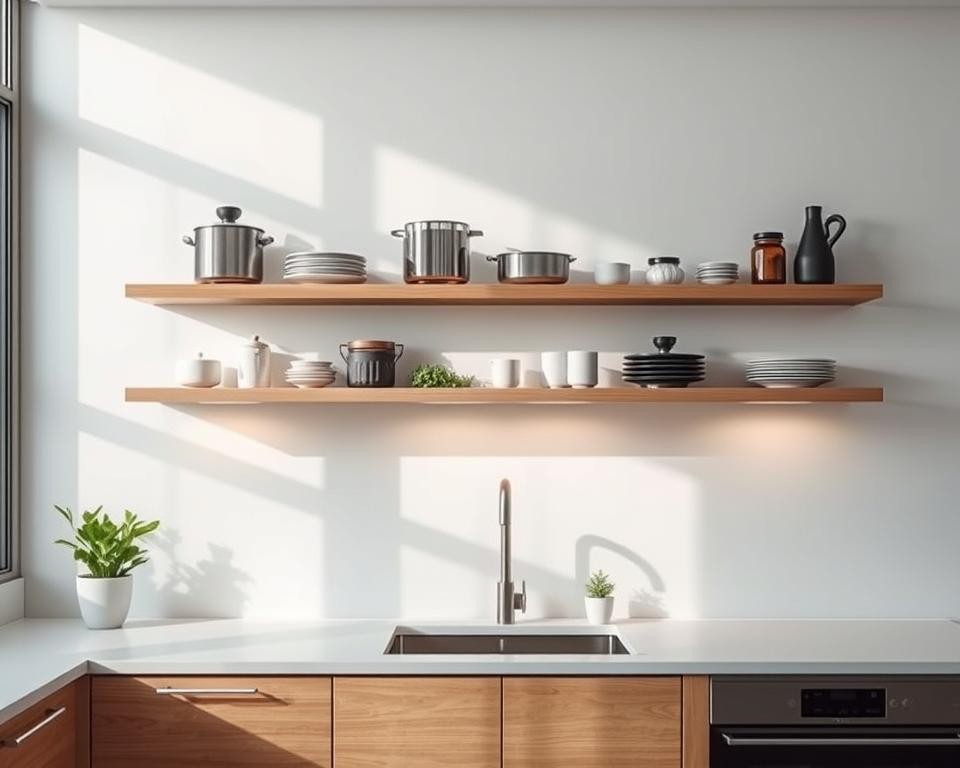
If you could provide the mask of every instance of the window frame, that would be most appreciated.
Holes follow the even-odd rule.
[[[20,114],[19,91],[20,59],[20,0],[0,0],[5,5],[9,46],[6,59],[0,71],[8,69],[9,85],[0,80],[0,98],[8,107],[10,132],[8,149],[10,174],[7,180],[8,211],[0,211],[0,215],[9,215],[8,228],[8,241],[6,245],[7,263],[0,262],[0,268],[6,271],[6,286],[0,279],[0,290],[6,289],[7,309],[0,318],[0,328],[5,334],[7,342],[5,359],[0,360],[0,373],[7,376],[6,399],[0,402],[0,408],[6,409],[8,429],[0,437],[0,473],[5,481],[0,492],[0,526],[4,527],[9,548],[9,566],[0,572],[0,583],[19,578],[21,574],[20,550],[19,479],[19,429],[20,425],[19,398],[20,381],[19,358],[19,303],[20,247],[19,236],[20,202]]]

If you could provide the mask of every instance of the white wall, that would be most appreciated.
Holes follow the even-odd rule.
[[[956,236],[960,49],[960,11],[71,11],[29,7],[25,11],[24,427],[23,546],[28,616],[74,614],[71,560],[49,542],[64,532],[53,503],[131,509],[163,521],[153,563],[137,577],[135,615],[493,617],[497,562],[496,488],[501,475],[514,479],[516,576],[528,579],[532,614],[577,615],[587,568],[604,567],[617,577],[620,614],[691,616],[939,616],[960,614],[956,467],[960,421]],[[190,281],[193,255],[178,240],[195,225],[210,222],[217,203],[235,203],[289,249],[301,244],[366,253],[379,277],[397,279],[400,245],[386,233],[410,218],[459,217],[489,233],[477,246],[490,253],[509,245],[572,250],[584,272],[597,260],[676,252],[687,261],[746,257],[754,230],[784,228],[795,245],[807,202],[845,213],[851,225],[837,247],[841,280],[886,282],[887,299],[861,308],[158,308],[122,299],[125,281]],[[886,385],[886,405],[841,406],[180,408],[122,403],[123,386],[167,384],[175,359],[200,351],[230,360],[240,339],[256,332],[287,351],[320,350],[334,358],[337,342],[367,336],[406,342],[405,373],[420,359],[443,360],[482,376],[492,353],[599,348],[610,366],[620,352],[647,348],[652,334],[675,333],[681,350],[707,353],[711,383],[736,381],[735,362],[758,352],[837,356],[845,383]],[[282,249],[273,248],[268,274],[275,278]]]

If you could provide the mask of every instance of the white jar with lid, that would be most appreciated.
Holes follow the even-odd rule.
[[[646,273],[646,282],[649,284],[659,285],[664,284],[679,284],[683,282],[685,275],[684,271],[680,266],[680,258],[673,256],[661,256],[647,259],[649,267]]]
[[[243,344],[240,349],[238,369],[238,388],[261,388],[270,386],[270,362],[271,352],[268,344],[261,341],[259,336],[253,336],[251,340]]]
[[[177,361],[175,368],[175,379],[177,384],[181,386],[203,388],[209,388],[217,386],[221,380],[221,364],[219,360],[204,358],[203,353],[198,353],[196,357]]]

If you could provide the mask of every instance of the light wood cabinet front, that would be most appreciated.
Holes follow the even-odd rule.
[[[154,677],[96,676],[92,684],[92,765],[96,768],[135,768],[214,766],[269,766],[277,768],[331,768],[331,680],[327,677]],[[184,693],[171,693],[164,689],[181,689]]]
[[[512,677],[503,679],[503,768],[679,768],[681,764],[681,679],[676,677],[613,677],[589,678]]]
[[[359,678],[336,678],[334,682],[334,755],[336,768],[500,768],[501,731],[500,678],[492,677],[457,678],[447,677]]]
[[[86,703],[82,694],[86,689],[80,682],[66,686],[0,726],[0,768],[75,768],[87,765],[82,759],[78,761],[77,725],[83,722]]]

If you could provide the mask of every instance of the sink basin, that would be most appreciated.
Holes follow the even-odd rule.
[[[385,653],[401,655],[416,654],[560,654],[583,655],[620,655],[629,653],[618,637],[612,634],[527,634],[429,634],[397,633]]]

